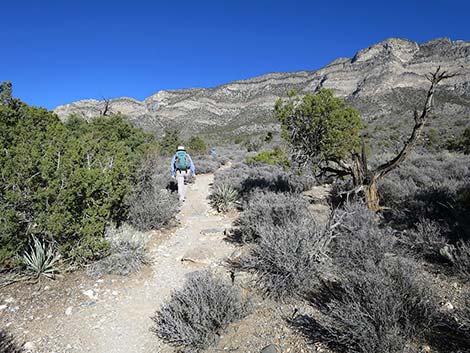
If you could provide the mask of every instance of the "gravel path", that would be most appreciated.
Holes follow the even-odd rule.
[[[92,288],[81,291],[82,302],[72,307],[61,315],[50,318],[41,329],[41,339],[35,341],[39,351],[51,353],[74,352],[113,353],[130,353],[173,352],[173,349],[163,344],[149,330],[153,323],[150,318],[172,291],[183,284],[188,273],[207,267],[219,267],[224,259],[229,256],[234,249],[231,245],[223,240],[223,231],[231,226],[232,219],[218,215],[211,211],[208,201],[209,189],[214,175],[201,175],[196,178],[195,183],[189,186],[188,197],[182,208],[179,217],[181,224],[174,234],[150,251],[153,260],[152,274],[139,281],[129,281],[115,290],[106,287],[107,280],[94,283]]]

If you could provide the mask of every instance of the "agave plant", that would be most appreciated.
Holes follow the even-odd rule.
[[[218,212],[226,212],[232,209],[239,196],[237,190],[233,186],[226,184],[222,184],[216,186],[213,192],[210,197],[212,206],[217,209]]]
[[[60,257],[54,250],[51,246],[44,243],[34,236],[33,237],[33,244],[31,244],[29,248],[29,252],[25,252],[22,258],[25,264],[28,271],[37,279],[43,276],[47,278],[53,278],[57,270],[57,263]]]

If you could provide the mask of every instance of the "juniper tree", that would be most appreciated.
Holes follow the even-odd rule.
[[[360,135],[360,131],[364,126],[360,119],[358,111],[348,105],[341,99],[334,96],[331,90],[321,89],[315,94],[308,94],[301,98],[292,95],[285,101],[281,99],[276,102],[275,113],[281,124],[284,138],[291,144],[294,159],[305,165],[309,164],[321,174],[329,174],[343,177],[347,176],[351,177],[354,187],[350,192],[361,193],[370,209],[376,211],[380,210],[377,186],[378,181],[398,166],[412,151],[420,137],[432,106],[436,86],[443,80],[453,76],[439,68],[425,77],[431,82],[421,113],[415,110],[414,115],[415,123],[410,136],[399,153],[392,159],[374,169],[370,169],[368,165],[365,150],[365,144]]]

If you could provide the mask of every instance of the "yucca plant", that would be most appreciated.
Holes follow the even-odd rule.
[[[226,212],[233,208],[239,196],[238,191],[232,186],[228,184],[219,184],[221,185],[216,185],[214,190],[210,197],[212,206],[219,212]]]
[[[43,276],[52,279],[57,271],[57,263],[60,257],[54,250],[53,248],[37,238],[33,235],[33,242],[29,248],[29,252],[25,252],[22,259],[25,264],[28,271],[36,280]]]

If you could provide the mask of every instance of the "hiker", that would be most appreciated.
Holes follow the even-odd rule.
[[[184,146],[178,146],[177,150],[171,161],[171,175],[173,178],[176,177],[178,188],[179,201],[185,201],[186,195],[186,187],[185,182],[191,175],[195,176],[195,167],[191,158],[189,154],[187,154]]]

